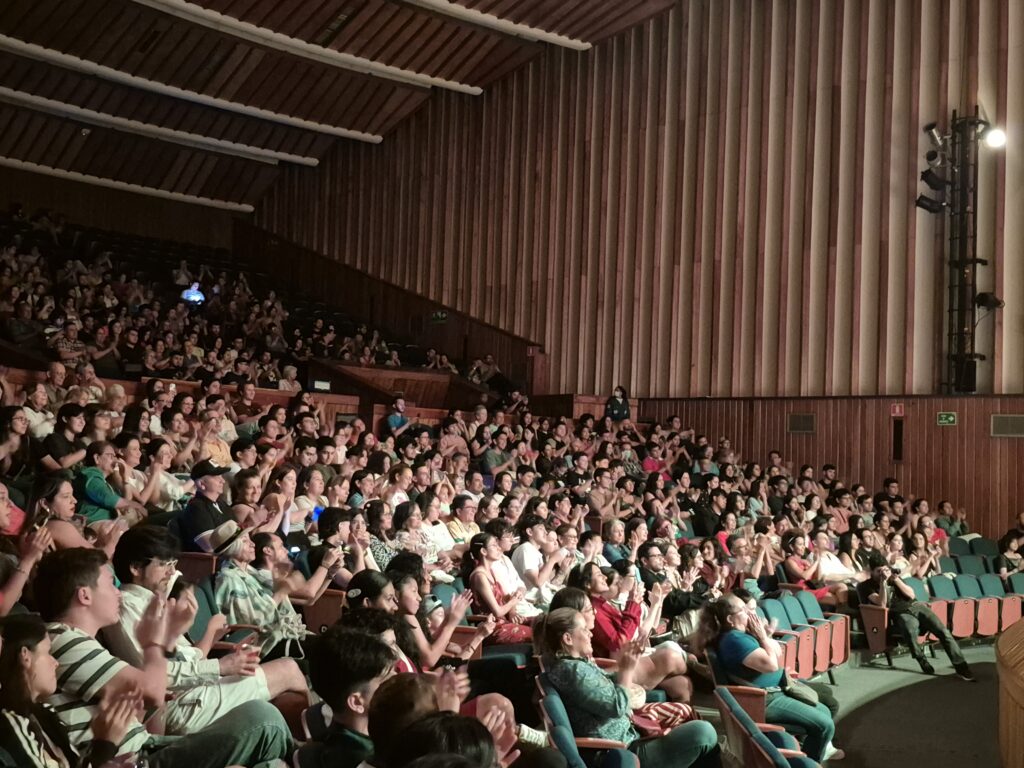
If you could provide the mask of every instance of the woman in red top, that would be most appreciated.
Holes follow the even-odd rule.
[[[621,582],[631,589],[624,611],[619,609],[610,599],[608,581],[601,568],[594,563],[586,563],[573,569],[569,577],[568,584],[585,592],[589,598],[594,614],[592,637],[593,651],[596,657],[616,658],[623,646],[639,638],[647,638],[660,620],[663,601],[666,593],[659,584],[650,592],[650,607],[647,617],[643,616],[643,602],[644,588],[642,582],[635,582],[632,576],[624,577]],[[692,693],[692,685],[686,675],[687,659],[681,648],[674,642],[666,642],[642,657],[636,668],[634,680],[647,690],[662,688],[673,701],[688,702]]]

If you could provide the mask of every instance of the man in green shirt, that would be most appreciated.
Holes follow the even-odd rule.
[[[370,703],[377,688],[394,673],[395,656],[392,650],[377,637],[361,631],[348,629],[335,625],[305,645],[313,690],[330,706],[333,719],[322,733],[313,732],[313,738],[298,751],[297,764],[300,768],[355,768],[372,754],[373,746],[368,734],[368,716]]]

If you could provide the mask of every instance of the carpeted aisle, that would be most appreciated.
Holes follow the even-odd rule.
[[[997,706],[998,686],[993,647],[989,645],[965,649],[965,655],[979,681],[973,685],[952,676],[952,668],[940,648],[933,663],[938,675],[930,677],[920,674],[916,663],[908,657],[895,658],[895,670],[887,669],[883,660],[876,666],[842,669],[837,675],[838,686],[835,690],[841,705],[836,741],[847,753],[846,760],[829,765],[844,768],[995,768],[999,766]]]

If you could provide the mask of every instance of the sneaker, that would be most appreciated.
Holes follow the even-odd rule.
[[[932,665],[926,660],[926,659],[922,658],[917,660],[919,664],[923,673],[927,675],[934,675],[935,671]]]
[[[548,747],[548,738],[545,731],[538,730],[522,724],[517,726],[517,737],[520,742],[526,745],[537,747]]]
[[[968,665],[964,664],[955,668],[955,674],[961,679],[967,682],[976,683],[977,679],[973,675]]]
[[[830,741],[824,750],[823,759],[824,762],[835,762],[843,760],[846,755],[843,749],[836,748]]]

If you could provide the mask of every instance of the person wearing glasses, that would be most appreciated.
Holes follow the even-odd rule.
[[[224,614],[216,614],[210,621],[203,636],[191,639],[182,634],[177,640],[172,658],[167,663],[167,690],[175,695],[166,705],[165,725],[168,735],[185,734],[200,730],[247,701],[267,701],[285,692],[306,690],[305,680],[294,659],[285,658],[259,663],[259,649],[244,648],[216,659],[207,658],[210,650],[226,625]],[[177,571],[175,542],[166,529],[155,526],[141,526],[126,532],[119,541],[113,555],[112,562],[116,576],[121,583],[121,609],[118,623],[104,629],[102,635],[115,655],[137,667],[142,667],[144,654],[135,632],[154,594],[167,595]]]

